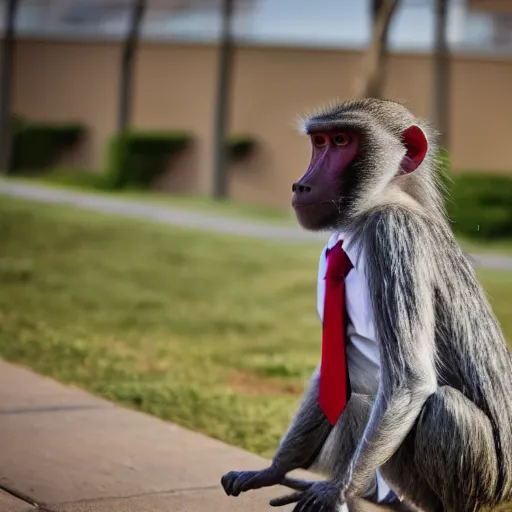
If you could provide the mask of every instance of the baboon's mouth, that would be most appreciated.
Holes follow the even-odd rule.
[[[307,201],[309,202],[302,201],[300,202],[296,200],[295,196],[293,196],[292,201],[291,203],[293,208],[302,208],[321,207],[325,207],[326,205],[335,206],[340,202],[338,201],[333,200],[327,201]]]

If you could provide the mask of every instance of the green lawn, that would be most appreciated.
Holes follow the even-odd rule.
[[[0,198],[0,355],[65,382],[77,384],[99,395],[132,406],[266,456],[271,456],[298,402],[305,382],[320,355],[320,327],[316,312],[316,274],[320,245],[289,245],[196,232],[74,209]],[[479,273],[508,336],[512,340],[512,273],[483,272]]]

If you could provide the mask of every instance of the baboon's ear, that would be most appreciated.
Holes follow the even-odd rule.
[[[406,152],[401,163],[401,167],[405,173],[410,173],[416,170],[425,158],[428,148],[428,142],[424,133],[420,127],[414,125],[406,129],[402,134],[402,140],[406,150]]]

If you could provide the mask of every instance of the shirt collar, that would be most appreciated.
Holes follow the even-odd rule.
[[[360,270],[359,266],[361,262],[361,247],[356,243],[350,243],[352,240],[352,236],[348,233],[334,232],[329,239],[326,246],[326,252],[333,248],[339,240],[343,240],[342,247],[347,254],[353,266],[358,270]]]

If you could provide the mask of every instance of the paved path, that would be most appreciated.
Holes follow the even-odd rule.
[[[123,198],[117,198],[67,190],[45,186],[13,182],[0,178],[0,195],[19,197],[41,202],[66,204],[85,209],[137,218],[142,218],[166,224],[235,235],[274,240],[282,242],[294,243],[315,242],[322,245],[326,239],[325,233],[315,233],[307,232],[297,227],[258,223],[240,219],[184,210],[176,208],[151,204],[146,204]],[[479,267],[500,270],[512,270],[512,257],[483,254],[471,254],[474,264]]]
[[[0,512],[7,512],[175,512],[261,512],[274,510],[268,504],[269,499],[291,491],[281,487],[251,492],[235,498],[225,496],[220,486],[220,478],[227,470],[266,468],[268,461],[239,449],[141,413],[123,408],[72,387],[68,387],[23,368],[0,361],[0,436],[2,443],[0,458]],[[304,472],[296,472],[297,477],[316,478]],[[363,512],[373,512],[375,508],[366,504]],[[290,506],[277,509],[281,512],[290,512]]]

